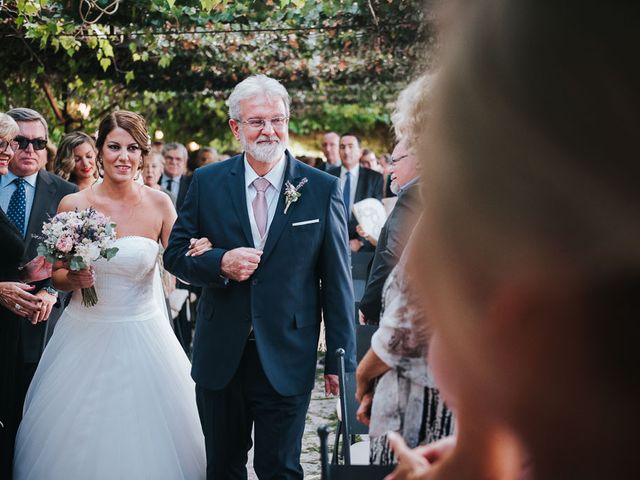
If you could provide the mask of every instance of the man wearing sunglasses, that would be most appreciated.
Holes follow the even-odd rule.
[[[41,165],[46,164],[48,131],[47,123],[40,113],[28,108],[16,108],[7,112],[18,124],[20,131],[15,138],[17,149],[9,164],[9,172],[0,178],[0,206],[21,232],[25,240],[25,251],[22,263],[25,264],[37,256],[38,240],[32,237],[41,233],[43,223],[56,213],[59,202],[66,195],[77,191],[77,186],[66,181],[41,169]],[[20,394],[24,396],[34,373],[46,340],[45,320],[56,321],[62,311],[65,299],[62,295],[57,303],[57,291],[53,289],[50,278],[36,283],[35,294],[43,299],[41,310],[29,321],[22,322],[19,341],[23,362],[22,369],[18,373],[21,389]],[[50,334],[53,330],[53,324],[48,329]]]

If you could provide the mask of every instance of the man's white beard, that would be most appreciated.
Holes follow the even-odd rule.
[[[398,195],[399,191],[400,193],[401,188],[396,179],[390,182],[390,190],[394,195]]]
[[[242,130],[239,131],[239,141],[244,151],[257,161],[260,162],[269,164],[278,161],[283,155],[286,148],[286,144],[282,143],[279,138],[275,135],[270,136],[262,135],[253,143],[248,142]],[[267,140],[275,141],[277,143],[262,144],[258,144],[259,141],[264,141]]]

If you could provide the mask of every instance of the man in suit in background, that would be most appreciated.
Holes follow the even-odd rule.
[[[382,290],[387,277],[398,262],[419,215],[420,209],[420,191],[418,170],[416,157],[408,149],[407,142],[403,140],[397,144],[392,153],[391,162],[391,190],[399,196],[397,202],[386,221],[380,233],[364,293],[359,305],[361,314],[359,323],[379,324],[381,310]]]
[[[335,132],[329,132],[325,134],[324,133],[321,145],[322,150],[326,160],[323,164],[323,170],[327,171],[332,168],[341,166],[339,147],[340,136]]]
[[[287,150],[290,96],[278,81],[258,74],[238,83],[228,101],[231,130],[245,152],[221,163],[200,167],[194,174],[190,190],[173,229],[164,257],[165,267],[177,277],[203,288],[194,340],[192,375],[196,383],[196,398],[205,437],[207,456],[207,479],[246,479],[247,453],[251,446],[251,430],[255,427],[254,469],[260,479],[303,479],[300,456],[306,414],[315,377],[320,321],[324,320],[326,335],[325,392],[338,394],[336,348],[345,348],[347,369],[355,368],[355,337],[352,310],[354,305],[350,273],[345,210],[338,180],[295,159]],[[207,237],[214,246],[199,256],[186,256],[192,238]]]
[[[339,150],[342,166],[330,169],[329,173],[340,178],[340,184],[342,188],[344,205],[348,213],[348,229],[351,251],[373,251],[374,247],[363,238],[359,236],[356,230],[357,222],[352,212],[353,204],[367,198],[375,198],[379,200],[383,198],[384,179],[381,174],[368,168],[360,167],[361,148],[360,139],[354,134],[349,133],[342,136],[339,143]]]
[[[177,143],[166,143],[162,149],[162,154],[164,158],[165,164],[164,172],[160,180],[160,185],[167,189],[177,210],[180,209],[184,201],[192,176],[185,176],[188,156],[188,152],[184,145]]]
[[[41,169],[41,165],[46,162],[47,155],[46,146],[48,139],[48,125],[40,113],[28,108],[15,108],[6,113],[16,121],[20,129],[19,135],[15,138],[19,146],[9,165],[9,172],[0,178],[0,206],[23,234],[26,246],[22,264],[25,264],[37,256],[38,240],[32,236],[41,234],[43,224],[56,214],[59,202],[66,195],[78,191],[77,186]],[[53,331],[53,327],[65,306],[66,296],[57,292],[53,287],[50,278],[36,283],[35,294],[43,300],[41,310],[37,317],[21,323],[20,346],[22,353],[22,370],[18,374],[21,385],[21,394],[25,395],[34,373],[46,340],[45,335],[46,330]],[[47,330],[45,322],[47,318],[51,324]]]

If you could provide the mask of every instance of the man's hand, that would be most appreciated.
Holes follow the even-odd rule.
[[[221,262],[221,270],[227,278],[240,282],[248,279],[255,271],[259,264],[262,253],[262,251],[246,247],[240,247],[235,249],[227,251],[223,256]]]
[[[349,242],[351,251],[353,252],[357,252],[362,248],[363,244],[361,240],[359,239],[351,239]]]
[[[360,310],[358,310],[358,321],[360,325],[366,325],[367,323],[364,313]]]
[[[40,290],[35,296],[41,298],[41,304],[40,308],[33,313],[30,319],[31,323],[35,325],[40,322],[47,320],[49,317],[53,306],[56,302],[57,298],[53,295],[44,290]]]
[[[426,480],[432,468],[429,462],[425,457],[424,452],[428,446],[419,447],[415,449],[410,449],[406,444],[403,438],[397,433],[392,432],[388,432],[388,440],[398,462],[398,465],[394,471],[384,479],[387,480]]]
[[[339,380],[337,375],[326,374],[324,375],[325,387],[325,393],[328,397],[328,395],[339,395]]]
[[[17,315],[23,317],[30,317],[35,312],[39,310],[41,305],[41,299],[29,293],[34,287],[25,283],[15,282],[0,282],[0,305],[11,311]]]

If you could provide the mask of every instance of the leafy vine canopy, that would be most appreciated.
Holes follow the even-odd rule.
[[[385,146],[390,144],[389,114],[398,92],[420,71],[430,64],[435,42],[429,11],[419,0],[263,0],[257,1],[207,0],[28,0],[0,1],[0,36],[1,40],[0,109],[29,105],[40,110],[52,121],[54,139],[75,128],[94,129],[103,114],[115,108],[127,108],[144,114],[152,129],[162,129],[167,137],[225,148],[233,143],[228,131],[225,100],[238,81],[258,72],[280,79],[293,97],[291,131],[302,137],[328,130],[355,130]]]

